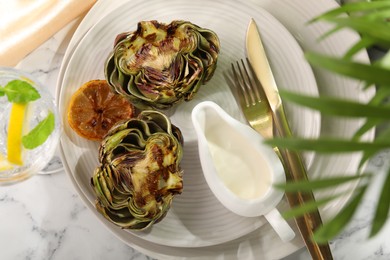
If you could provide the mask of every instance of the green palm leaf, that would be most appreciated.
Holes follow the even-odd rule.
[[[365,35],[367,37],[374,39],[376,43],[381,44],[388,46],[390,45],[390,35],[389,24],[382,21],[370,20],[363,17],[349,17],[348,19],[342,18],[331,18],[327,20],[333,22],[339,27],[347,27],[353,29],[358,32]]]
[[[387,120],[389,119],[390,111],[390,106],[380,106],[373,104],[366,104],[340,99],[333,98],[324,96],[320,97],[316,97],[299,94],[282,90],[281,89],[280,94],[286,101],[290,101],[306,107],[320,111],[323,114],[336,116],[353,117],[366,117]]]
[[[360,41],[359,41],[348,50],[346,54],[345,52],[344,59],[350,60],[351,58],[352,60],[353,55],[364,49],[368,48],[374,45],[375,43],[376,42],[372,39],[367,37],[362,37]]]
[[[381,123],[385,121],[378,119],[370,119],[370,118],[357,130],[352,138],[352,140],[359,140],[363,135],[369,131],[374,128]]]
[[[364,2],[360,2],[356,3],[346,4],[340,7],[327,12],[311,20],[310,23],[312,23],[321,20],[327,20],[330,18],[341,15],[341,14],[358,12],[367,11],[374,11],[379,10],[382,8],[386,8],[384,9],[390,8],[390,2],[386,1],[381,1],[379,2],[369,2],[371,3]]]
[[[326,198],[319,199],[312,201],[307,202],[301,206],[295,207],[282,213],[282,216],[287,219],[298,217],[303,215],[306,213],[312,212],[316,210],[322,206],[327,204],[332,201],[346,195],[346,194],[350,194],[350,191],[346,191],[341,193],[326,197]],[[356,193],[363,189],[365,189],[365,186],[364,186],[357,188],[354,192]]]
[[[317,139],[308,139],[296,137],[290,137],[288,138],[285,137],[281,138],[274,138],[263,141],[272,147],[276,147],[288,149],[296,151],[314,151],[320,153],[343,153],[363,151],[364,152],[376,152],[390,147],[390,140],[386,140],[382,142],[366,142],[351,140],[321,137]]]
[[[354,141],[358,139],[364,134],[368,131],[376,126],[380,125],[384,121],[380,119],[374,118],[370,118],[368,117],[366,121],[356,132],[353,137]],[[372,99],[370,100],[369,104],[378,106],[382,104],[386,98],[390,95],[390,88],[379,88]]]
[[[312,212],[316,210],[320,207],[344,195],[345,194],[339,194],[332,196],[322,199],[311,201],[304,204],[300,206],[292,208],[292,209],[282,212],[282,216],[286,219],[289,219],[301,216],[305,214],[306,213]]]
[[[388,53],[384,55],[384,57],[377,62],[376,65],[378,65],[384,68],[390,69],[390,52],[386,52]]]
[[[368,20],[379,20],[386,21],[384,20],[390,17],[390,10],[386,9],[384,10],[376,10],[376,11],[365,15],[364,18]]]
[[[364,187],[358,191],[358,192],[353,198],[336,216],[317,230],[315,232],[313,239],[319,243],[326,243],[333,238],[338,235],[352,218],[362,199],[367,187]]]
[[[374,82],[380,85],[390,86],[390,70],[382,67],[377,66],[373,66],[369,64],[364,64],[348,60],[341,59],[336,57],[329,57],[325,55],[310,52],[305,54],[306,59],[314,66],[324,68],[330,71],[343,75],[357,79],[362,80],[369,82]],[[388,32],[390,33],[390,27]]]
[[[303,192],[309,192],[315,190],[319,190],[327,188],[333,187],[357,180],[371,178],[373,174],[365,173],[360,175],[346,176],[329,177],[327,178],[311,180],[305,180],[283,183],[274,185],[276,188],[285,190],[285,192],[294,192],[298,191]]]
[[[390,167],[388,170],[386,179],[382,188],[382,191],[380,195],[379,201],[377,205],[375,214],[370,235],[370,237],[372,237],[378,233],[384,225],[386,222],[389,214],[390,202]]]
[[[390,139],[390,127],[379,134],[377,136],[373,142],[374,143],[380,143],[385,142]],[[370,150],[372,151],[367,150],[365,152],[364,150],[363,156],[360,162],[359,167],[359,168],[363,166],[366,161],[367,161],[377,153],[379,151]]]

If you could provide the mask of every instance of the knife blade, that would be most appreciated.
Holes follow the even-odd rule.
[[[259,81],[263,88],[273,113],[275,128],[281,137],[289,137],[293,135],[289,126],[275,79],[273,75],[261,37],[259,30],[253,17],[248,26],[246,36],[246,50],[247,56]],[[304,214],[303,216],[294,218],[300,232],[302,238],[309,252],[313,259],[333,259],[330,248],[328,243],[320,245],[311,239],[316,229],[322,225],[320,213],[317,209],[316,211]],[[306,169],[300,155],[296,152],[284,149],[279,149],[282,155],[283,164],[285,165],[286,181],[308,180]],[[298,193],[285,193],[290,207],[296,207],[302,205],[315,199],[312,192]]]

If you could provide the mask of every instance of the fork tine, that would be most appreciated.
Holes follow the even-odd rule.
[[[260,93],[260,89],[259,82],[254,75],[253,69],[247,57],[245,62],[249,65],[246,65],[243,59],[239,60],[242,62],[236,61],[237,71],[235,68],[233,63],[232,65],[233,75],[238,86],[237,89],[239,90],[240,94],[244,98],[245,104],[247,107],[255,105],[257,102],[261,102],[265,101]]]
[[[241,78],[243,82],[243,87],[244,87],[249,100],[251,105],[255,105],[256,101],[254,96],[253,95],[251,83],[250,79],[248,74],[244,63],[242,59],[241,60],[241,67],[238,61],[236,62],[237,64],[238,70],[240,74]]]
[[[256,77],[247,58],[246,60],[247,66],[242,58],[241,61],[237,61],[236,64],[232,63],[232,67],[235,84],[239,100],[240,101],[242,110],[249,124],[265,138],[271,138],[273,134],[272,112],[267,99],[260,83]]]
[[[241,102],[243,101],[245,102],[243,102],[246,107],[249,107],[250,105],[250,104],[247,88],[243,77],[238,75],[238,73],[235,68],[234,64],[233,63],[231,64],[235,82],[236,82],[236,87],[239,92],[240,95],[239,95]],[[236,64],[237,70],[239,70],[241,75],[241,73],[240,66],[237,60]]]
[[[243,60],[241,59],[242,64],[247,78],[251,84],[249,84],[250,87],[252,91],[249,92],[254,93],[255,93],[255,99],[257,102],[261,102],[262,100],[259,90],[259,82],[255,79],[257,79],[254,73],[253,67],[252,66],[247,57],[246,60],[246,64],[248,64],[248,67],[250,72],[248,72],[248,70],[245,65]],[[250,73],[251,75],[248,74]]]

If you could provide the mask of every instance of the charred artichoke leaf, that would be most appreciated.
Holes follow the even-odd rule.
[[[99,157],[100,165],[95,171],[91,179],[93,189],[97,197],[96,208],[108,220],[123,228],[138,230],[146,229],[166,216],[175,195],[182,192],[183,185],[180,164],[182,157],[182,148],[183,138],[179,128],[171,124],[169,118],[160,112],[152,110],[144,110],[137,117],[120,123],[111,129],[101,143],[99,150]]]
[[[168,24],[160,23],[156,21],[143,21],[138,23],[137,30],[118,35],[115,41],[114,47],[107,59],[105,65],[105,77],[115,91],[125,96],[140,109],[154,108],[161,109],[167,109],[184,100],[190,101],[201,85],[210,80],[216,68],[220,44],[218,37],[215,32],[198,26],[187,21],[177,20]]]

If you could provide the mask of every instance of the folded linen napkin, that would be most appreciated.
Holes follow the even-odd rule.
[[[0,0],[0,66],[14,66],[29,53],[39,46],[68,23],[91,8],[97,0],[10,0]]]

